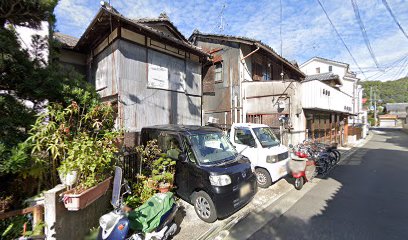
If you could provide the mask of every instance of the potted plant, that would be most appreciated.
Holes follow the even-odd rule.
[[[158,190],[161,192],[167,192],[172,188],[174,179],[176,161],[171,158],[169,158],[166,154],[162,153],[160,157],[153,162],[152,167],[152,179],[158,182]]]
[[[121,139],[122,132],[114,129],[114,112],[110,104],[100,103],[90,106],[79,106],[76,102],[72,102],[68,107],[64,108],[58,104],[52,104],[48,107],[48,111],[38,118],[29,140],[32,145],[32,155],[40,162],[45,162],[47,158],[51,160],[48,165],[53,173],[58,171],[62,182],[73,187],[62,194],[65,206],[70,210],[77,210],[86,207],[106,192],[110,185],[110,181],[115,160],[115,154],[118,150],[116,143],[117,139]]]

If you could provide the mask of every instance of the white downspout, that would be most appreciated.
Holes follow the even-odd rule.
[[[242,82],[244,77],[242,75],[242,77],[240,80],[240,86],[239,84],[240,92],[240,105],[241,109],[240,114],[240,122],[242,123],[246,123],[246,111],[244,111],[245,106],[244,105],[243,91],[242,86]],[[257,48],[256,49],[245,56],[241,58],[241,64],[244,65],[244,62],[246,58],[247,58],[259,50],[260,48],[259,46],[255,44]]]

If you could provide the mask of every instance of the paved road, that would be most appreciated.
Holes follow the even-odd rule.
[[[329,176],[321,181],[281,216],[273,219],[265,224],[261,229],[253,234],[249,239],[348,239],[408,239],[408,135],[398,130],[382,130],[376,131],[372,139],[339,166],[331,172]]]

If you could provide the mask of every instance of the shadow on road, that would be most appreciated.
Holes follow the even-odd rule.
[[[408,188],[406,184],[405,176],[408,171],[408,134],[395,130],[384,129],[369,142],[344,161],[297,202],[284,214],[275,211],[254,215],[252,224],[266,225],[250,237],[250,239],[407,239],[408,233]],[[243,239],[232,230],[230,236],[236,239]],[[266,223],[267,216],[273,216],[272,220]]]

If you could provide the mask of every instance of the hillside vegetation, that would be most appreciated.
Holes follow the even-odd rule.
[[[379,81],[368,81],[360,82],[364,89],[363,97],[369,99],[370,99],[370,86],[373,90],[373,99],[374,97],[374,90],[376,93],[376,98],[381,100],[385,103],[408,102],[408,77],[406,77],[398,80],[392,81],[383,82]]]

